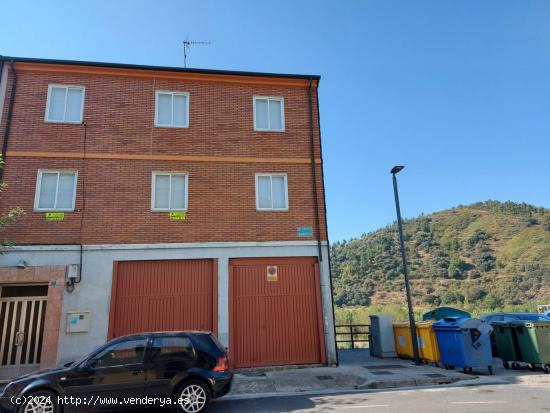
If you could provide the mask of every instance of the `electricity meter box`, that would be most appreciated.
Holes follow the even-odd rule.
[[[74,311],[67,313],[67,325],[66,329],[67,333],[81,333],[88,332],[90,328],[90,311]]]

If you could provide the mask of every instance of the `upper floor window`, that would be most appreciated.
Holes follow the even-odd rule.
[[[288,210],[288,197],[287,178],[286,174],[256,174],[256,205],[258,210]]]
[[[81,123],[83,118],[83,107],[85,88],[81,86],[49,85],[48,90],[45,119],[46,122],[75,123]]]
[[[173,173],[153,172],[152,181],[152,210],[157,211],[187,211],[188,174],[184,173]]]
[[[34,208],[38,211],[73,211],[75,207],[75,200],[77,180],[77,171],[39,171],[38,173],[35,197],[35,203]]]
[[[253,98],[254,114],[254,130],[259,131],[277,131],[281,132],[285,130],[284,111],[284,97],[279,97],[256,96]]]
[[[180,92],[156,91],[155,114],[155,126],[160,127],[166,127],[187,128],[189,124],[189,93],[185,92]]]

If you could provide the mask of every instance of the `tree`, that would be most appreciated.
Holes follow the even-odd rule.
[[[485,290],[479,287],[473,287],[469,290],[468,294],[468,298],[469,302],[477,302],[482,300],[487,294]]]
[[[21,208],[15,207],[10,209],[6,214],[0,215],[0,232],[9,224],[14,221],[17,217],[21,216],[24,212]],[[0,238],[0,253],[4,252],[12,243],[6,240]],[[6,187],[6,184],[0,180],[0,193],[3,192]],[[0,169],[3,168],[3,161],[0,156]]]
[[[483,305],[485,308],[493,310],[503,305],[500,299],[491,294],[488,294],[483,300]]]
[[[454,256],[450,259],[447,273],[448,271],[448,276],[451,278],[459,279],[463,278],[463,275],[467,268],[467,263],[459,258],[455,256]]]
[[[428,294],[423,297],[422,302],[425,304],[438,306],[441,304],[441,300],[440,298],[433,294]]]

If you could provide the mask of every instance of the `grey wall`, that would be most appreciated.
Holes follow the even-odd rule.
[[[84,246],[82,265],[82,280],[71,294],[65,291],[59,341],[58,360],[60,364],[78,358],[107,340],[113,261],[185,259],[218,258],[218,335],[223,344],[228,345],[229,321],[228,298],[228,262],[229,258],[293,256],[318,256],[317,243],[308,241],[293,241],[294,242],[240,243],[147,244],[103,245],[92,245]],[[6,254],[0,256],[0,267],[16,266],[20,259],[26,260],[29,266],[61,265],[76,264],[80,263],[80,246],[21,246],[14,248]],[[328,259],[328,248],[325,242],[323,248],[323,259],[320,266],[325,338],[328,362],[333,365],[336,361],[336,356]],[[66,314],[70,311],[91,311],[91,324],[89,333],[66,333]]]

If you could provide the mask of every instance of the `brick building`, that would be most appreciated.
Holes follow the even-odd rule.
[[[201,329],[213,331],[229,349],[235,367],[287,364],[331,364],[336,362],[318,110],[318,76],[268,74],[4,57],[0,62],[0,127],[6,188],[0,198],[0,209],[3,213],[16,205],[26,212],[1,234],[16,245],[0,257],[0,377],[76,358],[111,337],[143,330]]]

